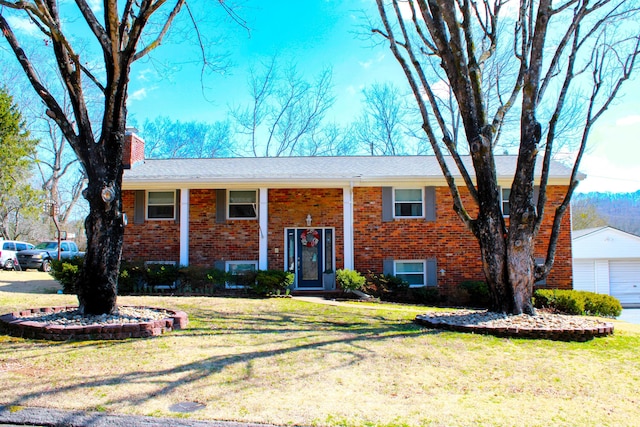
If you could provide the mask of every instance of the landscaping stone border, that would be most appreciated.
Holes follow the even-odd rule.
[[[77,306],[67,306],[65,307],[48,307],[31,309],[0,315],[0,332],[7,335],[17,337],[58,341],[73,340],[115,340],[131,338],[144,338],[161,335],[172,330],[184,329],[188,323],[188,316],[184,311],[150,308],[156,310],[162,310],[168,313],[169,317],[159,320],[140,321],[140,323],[73,325],[44,324],[46,323],[30,320],[21,319],[35,314],[44,313],[48,314],[77,309]]]
[[[516,326],[505,327],[501,326],[492,326],[468,324],[456,324],[448,323],[439,319],[433,319],[426,316],[419,315],[415,317],[414,322],[429,328],[488,335],[500,337],[536,339],[544,339],[560,341],[577,341],[582,342],[590,340],[596,337],[602,337],[614,334],[614,324],[609,322],[604,322],[592,327],[577,328],[536,328]]]

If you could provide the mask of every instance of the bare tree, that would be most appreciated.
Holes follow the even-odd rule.
[[[111,312],[116,308],[117,284],[125,222],[122,212],[121,189],[123,168],[122,160],[127,114],[127,92],[131,66],[161,44],[175,19],[185,4],[184,0],[105,1],[96,13],[86,0],[76,0],[76,10],[68,3],[62,10],[57,0],[28,0],[24,1],[0,0],[0,29],[33,87],[47,107],[47,114],[59,127],[83,166],[88,182],[83,194],[88,202],[90,211],[85,221],[87,244],[84,268],[77,285],[80,310],[85,313],[98,314]],[[73,110],[69,116],[65,113],[63,101],[56,98],[48,82],[40,78],[7,18],[20,18],[34,23],[45,39],[43,49],[49,49],[55,57],[60,75]],[[85,58],[74,43],[78,39],[77,34],[69,34],[73,27],[66,24],[68,16],[61,16],[61,10],[74,14],[72,19],[82,18],[100,51],[99,55]],[[101,121],[97,131],[92,126],[86,91],[87,86],[97,88],[103,97]],[[100,71],[92,71],[87,67],[87,63],[100,64]],[[224,8],[229,8],[224,2],[219,3]]]
[[[397,155],[406,153],[408,136],[405,127],[409,121],[409,112],[402,99],[399,89],[391,83],[375,84],[361,91],[364,97],[363,110],[355,125],[357,137],[364,149],[369,155]]]
[[[250,103],[243,107],[234,107],[231,113],[237,131],[236,135],[245,139],[239,144],[248,147],[247,151],[254,156],[289,156],[298,154],[302,151],[309,151],[310,139],[320,131],[324,117],[328,109],[333,105],[334,99],[331,93],[331,70],[324,70],[319,74],[314,82],[308,82],[301,77],[293,66],[281,75],[274,57],[268,62],[263,64],[263,71],[251,70],[249,83]]]
[[[382,25],[372,31],[385,39],[405,74],[421,112],[423,127],[440,165],[454,200],[454,210],[479,242],[485,276],[489,285],[492,310],[509,313],[534,313],[531,297],[534,283],[546,277],[553,266],[561,221],[578,181],[578,169],[592,126],[614,99],[624,81],[628,79],[635,65],[640,39],[633,18],[637,18],[637,2],[622,0],[507,1],[435,0],[376,0]],[[537,266],[534,259],[535,242],[545,213],[546,193],[554,144],[561,114],[565,108],[568,93],[581,91],[583,102],[580,144],[564,201],[556,209],[544,265]],[[517,166],[510,193],[510,218],[507,226],[501,207],[494,152],[508,115],[518,105],[517,135],[519,140]],[[460,157],[461,149],[453,138],[446,119],[438,104],[434,88],[440,83],[429,71],[440,66],[458,108],[476,182]],[[512,52],[498,61],[502,70],[517,70],[495,76],[495,84],[490,85],[493,103],[488,103],[486,80],[497,51],[505,42]],[[474,203],[478,214],[473,218],[460,196],[459,183],[465,187]],[[534,197],[534,174],[539,160],[542,164],[538,201]],[[511,29],[511,38],[497,37],[503,25]],[[463,182],[456,182],[450,167],[457,168]],[[543,106],[553,113],[543,116]],[[446,152],[451,156],[453,163],[447,163]],[[543,147],[542,160],[538,155]]]
[[[168,117],[158,117],[152,121],[146,119],[139,134],[146,140],[146,156],[150,158],[194,158],[227,157],[231,152],[231,133],[229,121],[211,123],[191,121],[187,122],[173,121]]]

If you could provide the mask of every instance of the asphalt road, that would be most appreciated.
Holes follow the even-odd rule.
[[[10,407],[0,406],[0,426],[5,427],[17,426],[54,427],[276,427],[271,425],[220,421],[203,421],[175,418],[163,418],[143,416],[137,416],[115,415],[99,412],[66,411],[62,410],[41,408]]]

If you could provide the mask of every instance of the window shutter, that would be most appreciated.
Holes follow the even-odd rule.
[[[175,199],[175,203],[174,207],[175,211],[175,223],[178,224],[180,223],[180,219],[181,201],[181,193],[180,189],[177,189],[176,192]]]
[[[218,270],[225,271],[225,261],[219,260],[214,262],[214,268]]]
[[[145,219],[145,190],[135,190],[134,209],[134,224],[143,224]]]
[[[544,265],[545,263],[545,258],[535,258],[535,265],[537,266]],[[546,277],[545,279],[535,282],[535,285],[545,285],[547,284]]]
[[[393,275],[394,273],[394,260],[392,259],[384,259],[383,262],[383,274],[386,275]]]
[[[225,223],[226,221],[226,189],[216,189],[216,223]]]
[[[426,266],[427,272],[426,276],[427,280],[426,286],[437,286],[437,274],[438,276],[437,267],[437,258],[426,259]]]
[[[435,187],[431,186],[432,187],[425,187],[425,201],[424,199],[425,219],[427,221],[436,221],[436,198]]]
[[[393,213],[394,209],[393,204],[393,187],[382,187],[382,222],[388,222],[393,221]]]

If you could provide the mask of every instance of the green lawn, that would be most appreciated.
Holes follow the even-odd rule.
[[[474,425],[497,426],[615,426],[636,425],[640,415],[640,327],[617,321],[615,336],[579,343],[509,339],[423,329],[411,321],[421,308],[397,306],[331,306],[288,299],[272,299],[120,297],[120,304],[171,308],[187,311],[190,321],[189,328],[152,339],[82,342],[45,342],[0,336],[0,404],[104,411],[118,413],[275,423],[284,425],[399,426],[467,426]],[[0,314],[20,308],[76,303],[72,296],[22,291],[14,285],[5,285],[0,271]],[[172,413],[169,408],[173,404],[188,401],[203,403],[206,408],[190,414]]]

